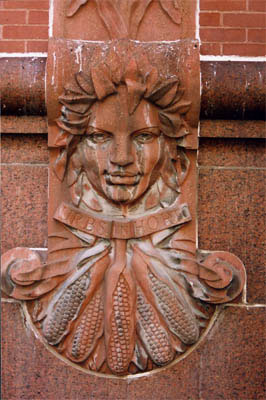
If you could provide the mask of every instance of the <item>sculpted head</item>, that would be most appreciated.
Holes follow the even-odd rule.
[[[70,186],[79,173],[84,172],[89,182],[97,192],[111,202],[129,204],[140,198],[156,181],[164,169],[169,169],[169,163],[174,155],[178,140],[189,133],[188,126],[182,116],[189,109],[189,104],[179,104],[183,92],[176,77],[165,79],[161,78],[156,68],[152,67],[145,57],[137,63],[133,58],[130,62],[119,60],[115,52],[105,62],[92,67],[88,74],[81,72],[76,75],[74,85],[65,88],[65,94],[59,98],[63,105],[61,118],[57,122],[68,141],[68,154],[71,154],[71,142],[78,134],[83,136],[72,153],[68,167],[68,177]]]

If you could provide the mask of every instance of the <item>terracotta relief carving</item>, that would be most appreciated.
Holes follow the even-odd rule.
[[[236,256],[227,252],[203,252],[196,249],[195,208],[195,154],[197,146],[197,127],[199,104],[199,79],[193,79],[194,74],[198,75],[195,58],[199,54],[195,44],[176,44],[171,51],[175,64],[171,67],[167,46],[157,45],[147,48],[132,42],[114,42],[108,44],[104,52],[93,49],[89,58],[90,44],[85,44],[84,54],[75,62],[79,44],[67,43],[64,48],[67,54],[57,64],[49,65],[48,78],[53,81],[56,69],[58,86],[53,85],[54,94],[48,108],[50,119],[51,170],[50,189],[49,246],[46,260],[37,252],[23,248],[13,249],[3,255],[2,279],[4,291],[11,297],[27,301],[27,310],[36,331],[46,344],[64,358],[86,370],[122,376],[153,370],[171,363],[198,341],[206,328],[217,304],[229,302],[241,293],[245,280],[244,266]],[[62,54],[62,42],[55,42],[49,64],[56,54]],[[74,8],[84,3],[80,1],[71,3]],[[158,60],[160,51],[164,61]]]
[[[111,39],[126,38],[136,39],[139,26],[149,5],[153,0],[133,0],[129,1],[121,0],[94,0],[97,8],[98,14],[108,31]],[[159,0],[160,7],[175,24],[181,24],[181,17],[179,1],[175,0]],[[80,8],[91,0],[71,0],[67,10],[67,16],[71,17],[77,13]]]

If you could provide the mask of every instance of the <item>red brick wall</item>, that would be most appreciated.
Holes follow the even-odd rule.
[[[48,22],[48,18],[49,0],[4,0],[0,2],[0,25],[2,25],[2,29],[0,31],[0,52],[6,52],[10,53],[17,52],[47,52]]]
[[[266,56],[266,0],[200,0],[200,37],[202,42],[201,51],[202,55],[227,55],[250,56]],[[0,31],[0,52],[47,52],[48,23],[48,16],[49,0],[2,0],[0,3],[0,23],[3,27]]]
[[[200,37],[202,42],[201,53],[205,55],[228,55],[251,56],[266,56],[266,0],[200,0]]]

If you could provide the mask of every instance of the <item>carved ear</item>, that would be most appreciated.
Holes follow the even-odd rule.
[[[190,165],[190,162],[188,158],[185,153],[181,149],[177,149],[177,154],[175,166],[177,171],[179,183],[181,186],[182,184],[186,178],[187,177]]]

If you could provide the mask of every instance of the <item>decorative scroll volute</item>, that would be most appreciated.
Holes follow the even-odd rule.
[[[3,255],[2,282],[3,290],[11,297],[26,301],[26,309],[33,328],[43,342],[67,361],[84,369],[95,373],[124,376],[155,370],[172,363],[199,341],[215,311],[215,305],[229,302],[239,296],[245,283],[245,270],[241,261],[231,253],[220,251],[201,251],[196,248],[196,160],[198,124],[200,104],[199,42],[190,39],[173,42],[153,43],[136,42],[127,38],[137,38],[149,13],[154,16],[160,11],[178,30],[187,16],[183,2],[168,0],[119,1],[99,0],[73,0],[69,2],[60,1],[55,9],[54,38],[50,39],[47,66],[47,100],[50,157],[49,188],[49,237],[47,257],[26,248],[12,249]],[[89,7],[106,28],[100,30],[104,35],[108,32],[113,41],[95,42],[71,39],[89,32],[79,18],[90,18]],[[68,34],[72,23],[76,26],[72,36]],[[58,26],[56,20],[71,21]],[[195,2],[187,1],[186,11]]]

